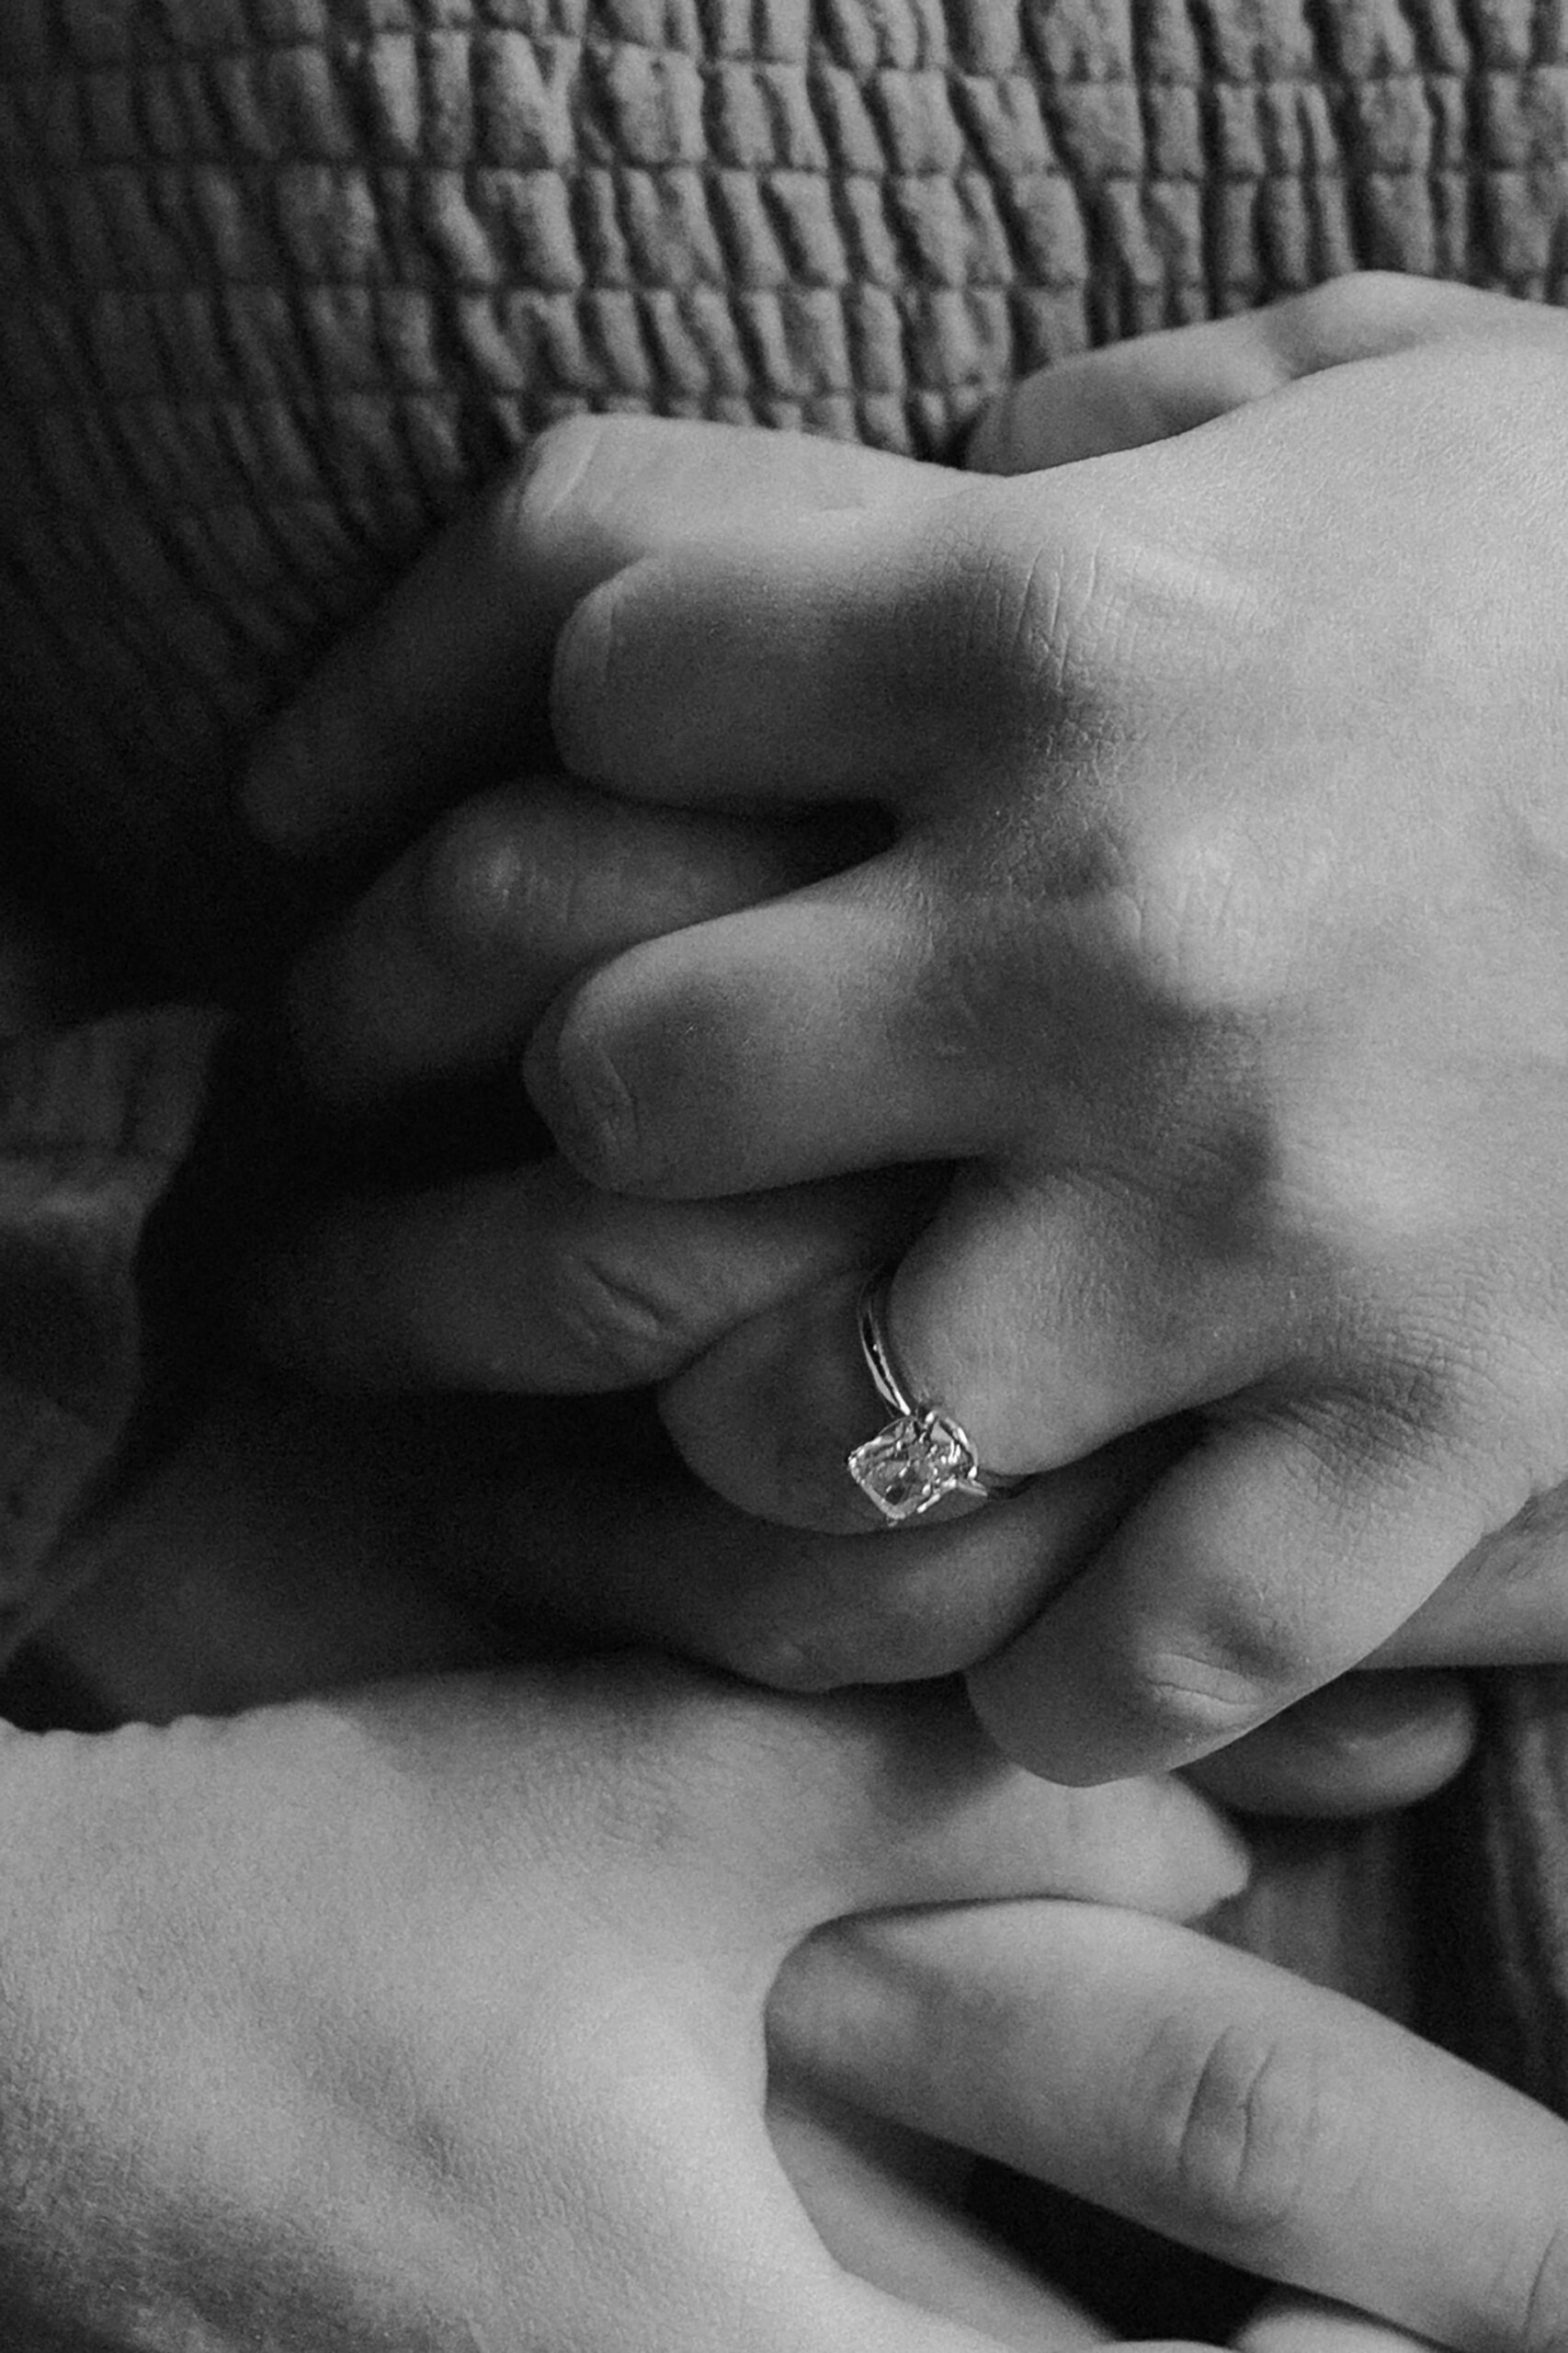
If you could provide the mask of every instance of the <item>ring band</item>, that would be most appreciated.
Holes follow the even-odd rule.
[[[886,1268],[864,1286],[858,1309],[858,1332],[866,1363],[876,1390],[895,1415],[876,1436],[856,1448],[846,1457],[848,1474],[892,1527],[923,1515],[952,1495],[984,1500],[1017,1492],[1027,1481],[982,1470],[972,1445],[960,1425],[934,1403],[913,1396],[899,1373],[886,1331],[885,1312],[892,1277]]]

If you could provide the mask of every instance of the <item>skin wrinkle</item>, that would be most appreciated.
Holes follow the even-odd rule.
[[[1222,2028],[1187,2082],[1173,2079],[1167,2090],[1175,2104],[1170,2166],[1179,2198],[1189,2200],[1201,2217],[1238,2217],[1248,2240],[1274,2245],[1289,2241],[1305,2199],[1305,2186],[1323,2132],[1325,2069],[1276,2040],[1259,2040],[1255,2028]]]

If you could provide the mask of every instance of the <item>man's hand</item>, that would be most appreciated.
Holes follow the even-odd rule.
[[[1449,1114],[1528,1063],[1551,975],[1520,982],[1523,938],[1551,963],[1552,923],[1524,935],[1439,823],[1409,815],[1454,746],[1419,753],[1388,691],[1398,612],[1427,628],[1428,579],[1408,609],[1346,553],[1376,494],[1410,539],[1452,529],[1426,457],[1412,461],[1404,404],[1458,432],[1562,365],[1562,322],[1522,306],[1383,281],[1086,362],[1012,404],[989,454],[1017,464],[1020,420],[1053,418],[1070,455],[1098,364],[1119,387],[1123,441],[1266,392],[1268,400],[1175,442],[992,491],[839,449],[784,495],[794,453],[777,438],[630,426],[574,429],[334,667],[279,737],[257,796],[310,831],[299,781],[355,717],[362,749],[334,783],[336,826],[382,831],[517,720],[539,648],[473,694],[456,750],[416,724],[421,610],[526,611],[528,643],[548,639],[593,563],[612,580],[579,608],[557,676],[557,715],[605,780],[630,792],[883,799],[902,836],[884,857],[738,920],[733,830],[712,837],[713,894],[688,889],[681,934],[614,962],[555,1016],[531,1067],[582,1168],[651,1199],[578,1186],[555,1165],[334,1221],[285,1288],[295,1341],[345,1377],[593,1384],[706,1353],[665,1390],[665,1415],[690,1461],[740,1503],[826,1528],[854,1521],[843,1455],[879,1418],[853,1336],[869,1226],[896,1253],[929,1196],[859,1164],[962,1154],[971,1165],[895,1286],[892,1328],[909,1373],[1005,1471],[1072,1461],[1115,1516],[1152,1490],[1099,1563],[976,1680],[998,1733],[1048,1770],[1087,1774],[1202,1749],[1374,1647],[1448,1568],[1562,1474],[1514,1370],[1465,1371],[1469,1325],[1448,1333],[1456,1388],[1391,1425],[1464,1199],[1528,1191],[1528,1154],[1483,1172]],[[599,801],[585,860],[476,861],[471,816],[403,867],[314,965],[315,1063],[342,1092],[387,1085],[401,1017],[389,1010],[355,1062],[353,1007],[431,875],[509,871],[588,898],[597,955],[637,926],[632,862],[608,856],[624,804]],[[946,1664],[1000,1645],[1085,1554],[1040,1544],[1042,1481],[1020,1504],[991,1506],[968,1550],[948,1528],[918,1537]],[[1028,541],[1089,600],[1063,660],[1008,683],[1009,653],[948,608]],[[1480,792],[1537,707],[1509,671],[1466,736]],[[1267,804],[1252,884],[1192,896],[1173,933],[1118,914],[1174,904],[1161,858],[1225,880]],[[1177,544],[1203,548],[1221,586],[1277,562],[1282,593],[1243,601],[1253,636],[1210,612]],[[641,1136],[614,1147],[576,1082],[593,1063],[632,1089]],[[1196,1413],[1199,1449],[1142,1449],[1130,1483],[1117,1429]],[[556,980],[572,960],[549,926],[495,920],[517,894],[479,892],[487,947],[543,935]],[[1506,465],[1487,493],[1516,577],[1532,542]],[[1475,1052],[1411,1058],[1444,988]],[[1387,1209],[1432,1196],[1426,1242],[1356,1206],[1380,1167]],[[1244,949],[1247,972],[1193,982],[1187,931],[1210,908],[1215,960]],[[1096,596],[1124,571],[1131,633],[1095,629]],[[784,1621],[779,1657],[840,1652]],[[1415,354],[1278,384],[1391,344]],[[521,1020],[538,1013],[540,972],[509,984]],[[1430,971],[1420,924],[1451,884]],[[1312,560],[1319,646],[1297,617]],[[1345,488],[1356,433],[1376,482]],[[560,825],[547,795],[505,822]],[[1517,1229],[1516,1255],[1551,1256],[1545,1231]],[[373,722],[377,689],[401,722],[395,745]],[[1353,640],[1369,684],[1344,698]],[[708,838],[691,832],[680,855],[700,874]],[[1531,1318],[1505,1288],[1490,1314]]]
[[[1568,688],[1550,618],[1568,597],[1562,517],[1541,485],[1561,478],[1568,329],[1555,318],[1492,343],[1466,340],[1332,371],[1158,449],[952,497],[939,516],[836,519],[645,558],[584,600],[560,646],[553,708],[565,757],[607,788],[668,797],[881,799],[899,825],[890,852],[802,894],[630,951],[569,995],[534,1041],[530,1082],[563,1151],[592,1182],[665,1200],[767,1189],[878,1165],[960,1160],[959,1176],[893,1281],[889,1327],[908,1390],[944,1407],[998,1472],[1035,1474],[1091,1455],[1126,1431],[1186,1415],[1194,1437],[1094,1563],[971,1687],[998,1737],[1040,1769],[1084,1780],[1198,1757],[1375,1650],[1476,1546],[1568,1475],[1568,1223],[1562,1212],[1568,830],[1560,775]],[[819,1527],[852,1518],[845,1453],[879,1421],[858,1353],[853,1276],[760,1315],[668,1390],[665,1413],[690,1461],[739,1503]]]

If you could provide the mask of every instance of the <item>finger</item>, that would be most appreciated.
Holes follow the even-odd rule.
[[[472,799],[403,857],[307,952],[294,972],[290,993],[291,1031],[305,1078],[318,1097],[346,1108],[370,1105],[433,1074],[481,1069],[520,1049],[546,1006],[574,973],[632,945],[791,891],[850,861],[863,845],[863,833],[824,816],[812,824],[751,822],[645,808],[541,777]]]
[[[1568,2128],[1546,2111],[1369,2010],[1187,1931],[1091,1907],[1026,1904],[853,1925],[815,1939],[790,1962],[774,1997],[771,2026],[784,2053],[839,2096],[999,2160],[1258,2275],[1346,2302],[1453,2347],[1538,2347],[1556,2341],[1568,2319]]]
[[[641,1399],[507,1409],[505,1428],[464,1400],[462,1422],[436,1449],[444,1474],[434,1480],[428,1537],[494,1622],[533,1643],[551,1633],[578,1646],[642,1641],[707,1660],[771,1688],[816,1692],[853,1684],[914,1681],[949,1673],[996,1649],[1036,1616],[1045,1597],[1091,1556],[1169,1458],[1168,1442],[1144,1435],[1043,1481],[974,1519],[864,1539],[808,1536],[746,1518],[662,1457],[642,1423]]]
[[[1511,1521],[1476,1545],[1433,1595],[1379,1649],[1371,1663],[1379,1666],[1550,1665],[1568,1662],[1568,1484],[1533,1498]]]
[[[641,1202],[591,1189],[560,1162],[550,1160],[420,1192],[335,1204],[273,1252],[254,1280],[249,1320],[273,1357],[332,1388],[584,1392],[641,1385],[670,1376],[733,1325],[867,1260],[917,1220],[926,1194],[920,1182],[892,1175],[714,1202]]]
[[[651,419],[575,417],[548,431],[475,506],[451,525],[387,601],[338,645],[257,750],[244,795],[256,828],[279,847],[367,850],[412,838],[421,819],[487,778],[523,767],[542,746],[543,695],[551,646],[574,605],[620,569],[744,516],[749,525],[812,512],[940,499],[951,486],[945,471],[814,437]],[[1274,334],[1289,370],[1389,347],[1390,317],[1402,319],[1399,341],[1422,340],[1421,303],[1478,306],[1490,299],[1406,279],[1362,278],[1282,306]],[[1494,303],[1475,331],[1520,333],[1541,324],[1537,305]],[[1136,404],[1121,404],[1122,431],[1145,438]],[[1118,379],[1127,362],[1108,354],[1104,362]],[[1194,366],[1185,346],[1173,373]],[[1080,415],[1095,404],[1085,384]]]
[[[1330,1988],[1413,2028],[1423,2022],[1428,1954],[1421,1949],[1416,1906],[1412,1900],[1409,1832],[1397,1814],[1354,1823],[1251,1822],[1246,1825],[1254,1869],[1246,1891],[1204,1921],[1205,1933],[1312,1983]]]
[[[540,1027],[524,1063],[528,1089],[565,1154],[588,1180],[619,1191],[688,1196],[741,1191],[902,1160],[942,1158],[982,1149],[1017,1120],[1017,1087],[994,1056],[955,1054],[949,1026],[914,1017],[927,993],[939,997],[936,958],[903,863],[896,852],[783,900],[642,945],[591,974]]]
[[[1194,1783],[1220,1803],[1246,1813],[1297,1817],[1351,1817],[1403,1808],[1432,1793],[1461,1770],[1476,1737],[1473,1701],[1460,1676],[1437,1672],[1360,1672],[1339,1678],[1189,1769]]]
[[[1162,1480],[1089,1569],[1012,1645],[971,1672],[971,1695],[1001,1745],[1036,1769],[1074,1779],[1166,1768],[1204,1756],[1366,1658],[1435,1587],[1498,1516],[1485,1476],[1455,1434],[1416,1440],[1375,1402],[1361,1397],[1310,1417],[1240,1418],[1218,1429]]]
[[[477,786],[540,761],[546,750],[545,693],[553,642],[569,611],[595,585],[649,552],[702,536],[737,511],[761,526],[775,517],[926,496],[949,479],[935,469],[848,444],[754,429],[645,419],[577,417],[550,430],[483,498],[447,529],[383,604],[338,644],[259,745],[244,790],[250,822],[273,846],[300,852],[367,851],[411,839],[424,819]]]
[[[809,2086],[769,2085],[768,2130],[790,2181],[829,2252],[852,2276],[985,2336],[987,2345],[1036,2353],[1048,2343],[1055,2353],[1070,2353],[1106,2342],[1112,2333],[1040,2276],[1039,2268],[989,2236],[963,2213],[961,2200],[968,2158],[811,2093]]]
[[[1238,2353],[1418,2353],[1431,2342],[1343,2304],[1315,2298],[1282,2295],[1268,2298],[1233,2339]]]
[[[887,1426],[892,1409],[876,1391],[857,1336],[864,1268],[827,1282],[730,1331],[664,1387],[659,1399],[660,1416],[688,1468],[735,1508],[788,1529],[851,1539],[886,1540],[893,1525],[850,1475],[849,1451]],[[954,1519],[980,1515],[960,1498],[913,1524],[915,1540],[930,1543]],[[983,1514],[992,1529],[1010,1525],[1018,1505],[1010,1499],[994,1501]]]
[[[1127,1431],[1165,1420],[1241,1390],[1288,1342],[1289,1300],[1279,1308],[1256,1270],[1239,1256],[1210,1256],[1199,1202],[1155,1203],[1099,1183],[1009,1187],[987,1169],[964,1169],[895,1271],[881,1318],[886,1340],[903,1391],[919,1404],[937,1406],[961,1428],[984,1470],[1006,1478],[1035,1474],[1092,1453]],[[727,1334],[675,1381],[662,1401],[666,1426],[697,1472],[743,1508],[797,1526],[845,1532],[876,1525],[881,1514],[848,1471],[850,1453],[890,1426],[892,1408],[874,1390],[862,1347],[858,1290],[842,1277]],[[936,1506],[944,1516],[975,1506],[960,1497]]]
[[[964,463],[973,471],[1000,474],[1033,472],[1167,438],[1279,389],[1294,375],[1281,335],[1280,307],[1144,335],[1081,355],[1033,373],[1006,388],[984,412],[966,444]]]
[[[1048,729],[1080,618],[1095,615],[1105,586],[1095,572],[1105,460],[1057,477],[1051,509],[1037,496],[1024,517],[1002,486],[933,471],[915,500],[784,523],[766,517],[738,520],[727,534],[646,557],[607,578],[575,607],[558,641],[550,691],[553,737],[567,767],[608,789],[678,805],[869,801],[905,812],[931,809],[976,780],[978,745],[989,777],[1007,759],[1050,757]]]
[[[1472,289],[1392,273],[1354,273],[1260,310],[1133,338],[1040,370],[1008,388],[983,415],[966,449],[965,463],[975,470],[1001,473],[1028,472],[1149,443],[1184,432],[1324,368],[1386,355],[1453,334],[1507,332],[1512,323],[1504,301]]]
[[[809,1699],[762,1693],[729,1680],[627,1660],[564,1672],[560,1683],[574,1722],[581,1722],[586,1693],[602,1711],[609,1753],[644,1792],[644,1834],[661,1852],[675,1839],[747,1891],[758,1938],[781,1959],[790,1945],[826,1919],[859,1910],[1049,1893],[1194,1918],[1240,1892],[1248,1872],[1247,1850],[1221,1815],[1173,1777],[1131,1779],[1090,1793],[1050,1785],[1009,1765],[987,1740],[953,1685],[930,1685],[912,1692],[838,1694]],[[543,1697],[540,1736],[547,1736],[548,1696]]]

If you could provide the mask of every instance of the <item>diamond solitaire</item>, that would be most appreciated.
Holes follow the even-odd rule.
[[[957,1421],[935,1404],[911,1396],[896,1367],[884,1325],[890,1276],[886,1272],[865,1286],[858,1309],[858,1334],[867,1368],[881,1400],[893,1409],[895,1418],[845,1459],[851,1478],[892,1527],[924,1515],[949,1497],[958,1495],[982,1500],[1016,1492],[1026,1481],[983,1471],[969,1438]]]
[[[846,1465],[851,1476],[889,1523],[897,1524],[920,1516],[954,1493],[984,1497],[988,1491],[977,1482],[974,1454],[958,1427],[935,1411],[903,1413],[848,1455]]]

